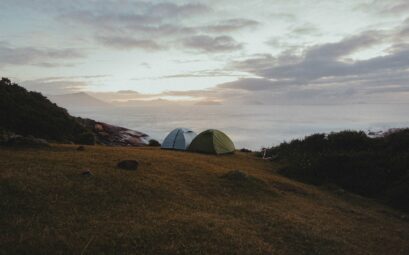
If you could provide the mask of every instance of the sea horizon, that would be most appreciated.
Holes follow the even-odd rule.
[[[369,104],[353,104],[349,105],[339,104],[313,105],[309,104],[299,105],[250,105],[238,107],[231,105],[196,105],[187,107],[182,105],[162,106],[116,106],[105,108],[81,110],[73,108],[69,109],[70,114],[80,117],[89,118],[143,132],[161,142],[168,133],[175,128],[182,127],[190,128],[197,132],[201,132],[207,129],[220,129],[231,137],[235,144],[237,149],[244,148],[255,150],[265,147],[277,145],[283,142],[301,138],[316,133],[327,133],[345,130],[353,130],[369,132],[385,131],[392,128],[403,128],[409,126],[409,107],[401,107],[407,104]]]

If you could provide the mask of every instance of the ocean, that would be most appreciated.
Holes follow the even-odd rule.
[[[69,110],[72,115],[90,118],[100,121],[144,132],[161,142],[170,131],[177,127],[185,127],[190,128],[199,133],[209,128],[220,129],[231,137],[237,148],[246,148],[255,150],[268,146],[277,145],[281,142],[303,137],[315,133],[347,130],[378,131],[393,128],[409,127],[409,104],[358,104],[354,105],[278,105],[228,106],[161,106],[115,107],[107,109],[89,110]]]

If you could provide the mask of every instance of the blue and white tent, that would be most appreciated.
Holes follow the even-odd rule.
[[[192,140],[196,137],[196,133],[190,129],[184,128],[177,128],[170,132],[166,137],[163,142],[160,148],[167,149],[182,150],[186,150],[189,146]]]

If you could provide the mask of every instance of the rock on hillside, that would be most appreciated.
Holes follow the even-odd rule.
[[[138,131],[132,130],[122,127],[116,126],[101,122],[99,122],[89,119],[79,119],[80,123],[93,132],[95,136],[96,143],[99,144],[111,146],[144,146],[149,144],[150,136],[144,133]]]

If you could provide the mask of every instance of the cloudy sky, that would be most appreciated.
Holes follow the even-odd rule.
[[[83,91],[108,101],[146,100],[159,98],[203,103],[246,104],[409,103],[409,0],[347,0],[339,1],[317,0],[264,0],[242,1],[224,0],[192,1],[176,1],[74,0],[69,1],[51,0],[0,0],[0,74],[32,90],[36,90],[48,95],[64,94]]]

